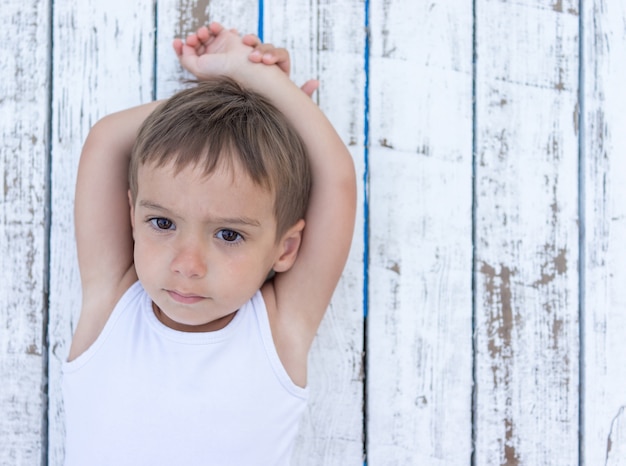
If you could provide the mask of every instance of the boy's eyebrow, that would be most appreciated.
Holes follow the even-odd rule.
[[[213,223],[233,224],[250,226],[257,227],[261,226],[260,222],[256,219],[251,218],[243,216],[244,217],[220,217],[210,218]],[[150,209],[158,210],[164,213],[169,213],[170,211],[166,208],[160,205],[150,201],[146,200],[141,200],[138,204],[142,207]]]
[[[167,213],[170,211],[168,209],[156,203],[146,200],[140,200],[138,204],[141,208],[142,207],[150,209],[157,210]]]
[[[255,219],[253,219],[246,217],[237,217],[235,218],[216,218],[212,220],[216,223],[229,224],[249,226],[256,227],[260,227],[261,225],[259,221]]]

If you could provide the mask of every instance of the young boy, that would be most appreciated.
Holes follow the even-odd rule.
[[[182,65],[204,83],[180,93],[163,103],[152,103],[111,115],[98,122],[89,134],[80,161],[75,204],[76,236],[83,294],[82,310],[64,372],[67,443],[66,465],[287,465],[289,461],[299,420],[307,399],[307,354],[346,261],[353,229],[355,210],[355,173],[349,153],[321,111],[282,71],[289,68],[284,53],[247,36],[245,45],[237,34],[214,24],[173,44]]]

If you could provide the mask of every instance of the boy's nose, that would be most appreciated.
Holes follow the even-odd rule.
[[[171,268],[172,272],[183,275],[184,277],[191,278],[199,278],[204,277],[207,271],[206,258],[204,253],[200,247],[192,245],[186,245],[177,252],[171,263]]]

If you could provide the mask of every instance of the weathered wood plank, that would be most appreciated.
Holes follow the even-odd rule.
[[[50,48],[49,39],[49,1],[22,1],[2,0],[0,4],[0,111],[0,171],[3,177],[3,186],[0,193],[0,464],[21,465],[40,465],[45,449],[44,441],[45,421],[45,345],[44,330],[47,302],[47,263],[48,120]]]
[[[578,135],[578,2],[573,0],[504,2],[492,0],[478,0],[476,4],[476,117],[475,334],[475,410],[475,462],[481,465],[578,465],[578,460],[579,331],[578,306]]]
[[[368,337],[367,341],[368,465],[430,465],[471,464],[472,322],[472,7],[471,2],[436,3],[410,0],[388,0],[372,4],[371,18],[370,113],[370,248]]]
[[[583,383],[582,465],[626,465],[626,286],[626,248],[623,243],[626,236],[626,135],[624,131],[626,127],[626,94],[623,89],[626,78],[626,28],[626,5],[621,0],[585,1],[583,13],[583,56],[584,90],[583,111],[584,151],[582,172],[584,176],[584,281],[583,322],[584,336]]]
[[[55,3],[53,23],[54,37],[53,71],[52,168],[52,200],[50,324],[49,328],[50,354],[49,465],[61,465],[63,460],[64,426],[60,382],[61,363],[67,358],[72,333],[78,317],[81,296],[73,232],[73,203],[76,171],[81,148],[89,129],[101,116],[151,99],[153,87],[154,25],[153,6],[151,1],[133,2],[118,0],[103,2],[95,0],[73,0]]]
[[[363,382],[362,377],[363,325],[363,216],[360,210],[357,218],[352,250],[347,265],[311,351],[309,369],[310,402],[302,424],[293,460],[294,465],[321,465],[354,466],[363,464]],[[354,0],[339,2],[290,2],[283,0],[264,0],[264,40],[289,49],[292,60],[292,79],[300,84],[311,78],[319,79],[321,86],[314,98],[331,121],[351,152],[361,181],[363,168],[364,112],[364,84],[365,10],[362,1]]]
[[[511,1],[479,0],[476,4],[477,21],[476,208],[476,464],[577,464],[578,407],[576,120],[578,1]],[[469,464],[469,364],[468,203],[471,177],[468,173],[471,70],[471,5],[448,6],[393,0],[372,3],[371,120],[371,242],[369,348],[369,464]],[[0,50],[0,167],[5,181],[0,196],[0,379],[0,464],[37,464],[41,461],[43,432],[44,336],[46,297],[46,219],[47,139],[49,2],[0,0],[3,46]],[[583,2],[584,49],[583,204],[585,233],[582,286],[584,320],[582,464],[624,464],[626,456],[624,370],[626,251],[619,242],[626,234],[624,137],[625,8],[619,0]],[[72,230],[74,179],[80,147],[90,125],[105,113],[152,98],[154,2],[56,2],[54,6],[54,68],[50,354],[50,465],[62,464],[63,430],[59,377],[80,301]],[[297,451],[298,464],[351,464],[359,461],[360,365],[363,241],[357,224],[355,248],[311,357],[312,402]],[[291,49],[295,81],[320,76],[323,86],[317,98],[344,137],[362,171],[363,91],[361,64],[363,15],[361,1],[308,3],[265,0],[265,38]],[[170,49],[171,37],[192,30],[211,17],[246,32],[257,30],[258,0],[158,1],[157,96],[164,97],[180,87],[182,74]]]

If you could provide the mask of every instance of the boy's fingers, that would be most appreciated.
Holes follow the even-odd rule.
[[[186,39],[185,44],[192,47],[196,47],[201,44],[200,43],[198,36],[194,33],[195,34],[189,34]]]
[[[282,49],[278,49],[276,48],[271,44],[264,44],[260,43],[254,47],[256,48],[254,49],[265,55],[266,54],[274,54],[280,51]]]
[[[249,55],[249,60],[255,63],[259,63],[261,62],[263,58],[263,54],[260,52],[256,50],[253,50]]]
[[[179,58],[181,59],[181,63],[184,59],[185,64],[191,63],[189,61],[190,56],[191,57],[197,57],[197,53],[195,48],[185,44],[183,44]]]
[[[246,45],[250,46],[255,47],[259,46],[261,44],[261,40],[254,34],[247,34],[242,37],[242,42]]]
[[[209,24],[208,29],[212,34],[217,35],[221,32],[222,32],[224,28],[220,23],[216,22],[213,22]]]
[[[274,61],[279,67],[281,69],[288,75],[290,74],[290,58],[289,54],[286,49],[282,48],[277,48],[271,51],[271,55],[275,61]],[[267,53],[264,57],[264,63],[266,58]]]
[[[280,61],[278,57],[271,53],[264,53],[262,56],[262,60],[264,64],[270,65],[272,64],[276,64]],[[282,69],[284,67],[279,64],[279,65]]]
[[[319,81],[313,79],[306,82],[301,86],[301,90],[307,95],[311,97],[314,92],[319,88]]]
[[[209,39],[211,34],[209,30],[206,26],[202,26],[197,30],[196,35],[199,41],[201,42],[205,42]]]
[[[172,45],[174,49],[177,56],[178,56],[182,55],[182,51],[183,43],[181,39],[177,38],[175,38],[172,43]]]

